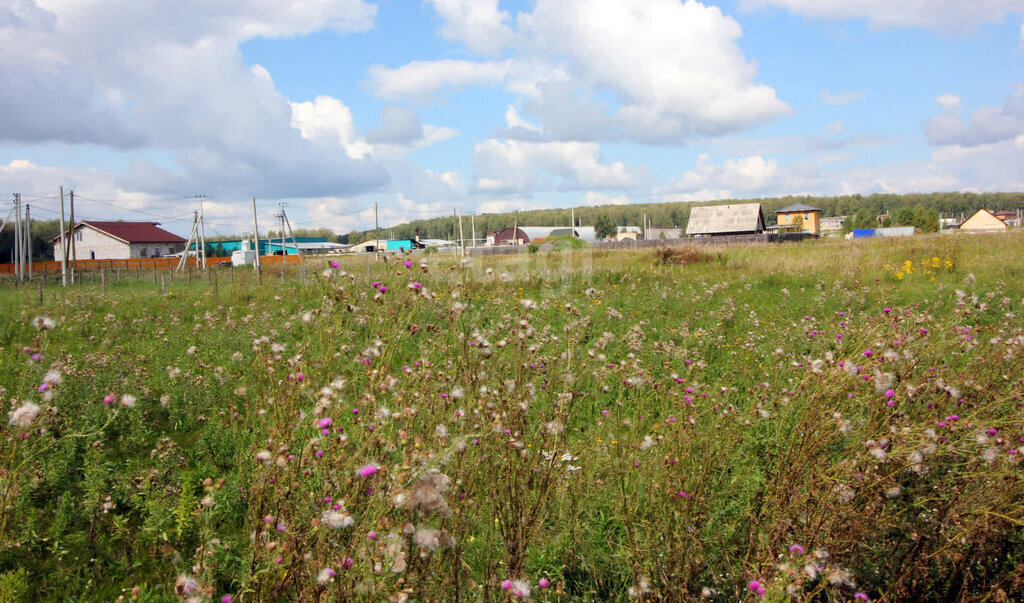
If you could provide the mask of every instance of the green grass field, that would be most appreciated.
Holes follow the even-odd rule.
[[[148,278],[71,287],[47,286],[41,308],[35,287],[0,288],[0,401],[9,413],[0,445],[0,600],[148,601],[509,600],[1011,600],[1024,593],[1024,320],[1024,233],[641,252],[576,250],[459,261],[434,255],[377,263],[353,258],[332,269],[324,259],[308,261],[304,285],[293,268],[283,283],[274,268],[258,284],[249,270],[169,283],[166,297]]]

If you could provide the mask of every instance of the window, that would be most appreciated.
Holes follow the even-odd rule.
[[[141,249],[140,247],[140,257],[144,258],[148,257],[148,250],[146,247],[142,247]]]
[[[807,220],[809,220],[809,213],[805,213],[804,215],[804,219]]]
[[[96,259],[95,255],[95,251],[90,251],[90,259],[94,260]]]
[[[167,250],[167,255],[171,255],[174,253],[173,248],[174,247],[168,247]]]
[[[83,232],[78,230],[75,234],[76,240],[77,241],[83,241]]]

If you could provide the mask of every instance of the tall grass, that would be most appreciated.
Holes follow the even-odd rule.
[[[1022,327],[1024,236],[1008,235],[716,248],[710,261],[676,261],[675,253],[574,250],[460,262],[438,257],[307,265],[306,282],[269,275],[257,283],[249,271],[170,285],[166,298],[149,282],[48,290],[41,309],[33,290],[0,290],[0,400],[11,413],[0,443],[0,596],[11,599],[152,600],[622,600],[751,599],[1005,600],[1020,597],[1024,506],[1019,448],[1024,444]]]

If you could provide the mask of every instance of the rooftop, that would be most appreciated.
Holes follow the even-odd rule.
[[[158,227],[159,223],[151,222],[105,221],[95,221],[90,220],[79,222],[74,228],[80,228],[84,226],[88,226],[128,243],[185,243],[186,239],[162,229]],[[59,239],[59,235],[53,239]]]
[[[820,211],[824,211],[820,208],[814,207],[806,204],[798,203],[787,206],[776,211],[776,213],[790,213],[801,212]]]

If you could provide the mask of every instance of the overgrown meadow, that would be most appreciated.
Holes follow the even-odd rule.
[[[262,601],[761,600],[1010,600],[1024,595],[1024,234],[1009,234],[634,252],[568,251],[466,260],[418,255],[382,261],[309,259],[303,283],[294,269],[284,282],[272,268],[258,284],[249,270],[173,282],[165,298],[151,282],[48,288],[41,308],[35,288],[0,289],[0,399],[7,414],[0,445],[0,600]]]

